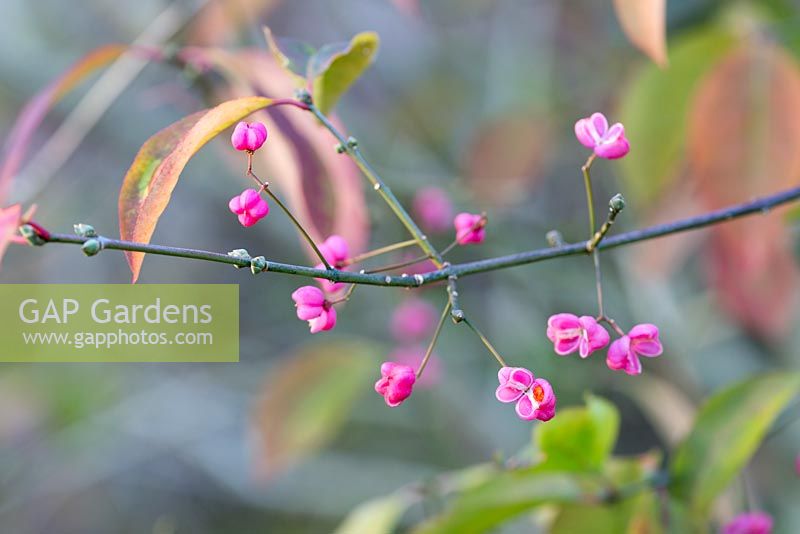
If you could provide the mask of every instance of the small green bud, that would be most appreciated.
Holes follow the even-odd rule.
[[[30,245],[35,246],[40,246],[45,244],[46,242],[36,231],[32,226],[26,224],[19,227],[19,233]]]
[[[259,256],[251,259],[251,264],[250,269],[253,274],[257,274],[263,271],[267,268],[267,262],[263,256]]]
[[[337,154],[341,154],[346,152],[346,147],[340,143],[338,144],[336,144],[335,147],[334,147]]]
[[[83,252],[86,256],[93,256],[97,254],[102,248],[102,244],[99,239],[91,238],[84,242],[81,248]]]
[[[550,246],[555,247],[563,246],[564,242],[562,234],[557,230],[549,230],[546,235],[546,240]]]
[[[626,203],[623,195],[618,193],[611,198],[609,202],[609,210],[613,212],[618,212],[622,211],[625,207]]]
[[[295,98],[301,102],[310,106],[313,102],[312,97],[308,90],[300,88],[295,91]]]
[[[82,237],[97,237],[97,234],[93,226],[87,224],[80,223],[72,225],[76,234]]]
[[[228,252],[228,256],[246,261],[251,261],[251,257],[246,249],[236,249]],[[243,267],[238,265],[233,265],[238,269]]]
[[[358,148],[358,140],[354,137],[350,136],[347,140],[347,144],[349,148],[354,149]]]

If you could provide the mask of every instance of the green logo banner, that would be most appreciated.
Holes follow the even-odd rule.
[[[230,284],[0,284],[0,362],[235,362],[239,360],[239,285]]]

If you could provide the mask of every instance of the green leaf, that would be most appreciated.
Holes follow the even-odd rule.
[[[246,97],[225,102],[213,108],[197,112],[174,123],[149,138],[140,149],[124,179],[119,198],[119,218],[121,239],[142,243],[149,243],[159,218],[166,208],[183,169],[193,155],[210,140],[222,131],[255,111],[268,107],[273,100],[261,97]],[[137,281],[145,253],[125,251],[125,255],[131,269],[133,282]]]
[[[276,38],[273,34],[270,28],[265,26],[263,29],[268,47],[273,56],[281,67],[286,70],[299,85],[305,85],[306,81],[306,75],[310,58],[316,53],[315,48],[309,44],[295,39],[285,38]]]
[[[698,414],[692,430],[689,435],[676,451],[671,468],[671,481],[669,489],[672,495],[686,502],[691,513],[696,517],[704,515],[716,497],[745,466],[760,444],[765,434],[784,407],[800,391],[800,373],[781,372],[761,375],[728,387],[709,398]]]
[[[412,503],[407,494],[393,494],[388,496],[370,500],[356,507],[336,530],[333,534],[361,534],[373,532],[384,534],[389,534],[394,531],[403,514]]]
[[[643,205],[658,198],[677,176],[683,165],[688,111],[692,95],[700,79],[730,49],[737,43],[737,39],[730,33],[715,26],[709,26],[693,33],[677,38],[670,50],[670,67],[663,70],[651,64],[645,65],[630,84],[621,99],[620,120],[624,125],[631,147],[630,153],[621,160],[623,175],[627,188],[626,194]]]
[[[491,478],[488,482],[481,484],[454,497],[448,511],[424,523],[414,530],[415,534],[476,534],[488,531],[516,516],[544,504],[578,502],[590,495],[596,494],[600,489],[597,483],[597,477],[574,473],[556,472],[542,472],[537,467],[514,471],[502,472]]]
[[[301,458],[318,450],[330,441],[341,429],[357,399],[370,390],[374,365],[372,355],[378,352],[373,346],[362,342],[327,341],[309,344],[287,358],[270,372],[264,386],[264,393],[256,411],[255,425],[263,444],[260,466],[263,473],[270,475],[287,467]]]
[[[636,533],[658,534],[663,531],[659,516],[659,497],[650,489],[632,497],[616,502],[602,505],[572,504],[561,506],[555,520],[549,530],[549,534],[567,534],[582,533],[603,534]]]
[[[574,407],[561,410],[555,418],[546,424],[537,426],[534,437],[539,450],[545,456],[541,466],[545,469],[567,471],[599,471],[612,451],[618,435],[619,425],[619,414],[615,407],[607,401],[599,397],[587,395],[585,408]]]
[[[315,104],[323,113],[328,113],[335,105],[339,99],[372,63],[379,48],[379,38],[376,32],[363,32],[354,36],[349,43],[325,45],[312,56],[308,64],[308,78],[312,85],[312,91]]]

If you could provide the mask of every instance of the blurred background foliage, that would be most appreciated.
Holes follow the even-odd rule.
[[[116,198],[126,170],[143,140],[176,119],[219,99],[258,90],[275,97],[290,96],[293,83],[267,56],[261,26],[320,46],[372,29],[382,37],[378,60],[337,106],[336,114],[407,207],[418,189],[432,184],[446,189],[458,209],[489,212],[489,237],[484,245],[455,251],[453,262],[546,246],[545,232],[557,227],[568,241],[584,238],[586,216],[579,167],[586,155],[571,132],[575,120],[599,109],[625,124],[633,150],[622,162],[595,165],[595,183],[601,200],[621,190],[629,204],[614,230],[630,229],[730,204],[796,184],[800,171],[800,9],[791,1],[669,0],[667,14],[668,64],[662,69],[629,43],[616,17],[613,0],[455,1],[280,0],[77,2],[3,0],[0,66],[0,131],[8,133],[25,101],[91,49],[112,42],[194,47],[194,69],[124,59],[65,97],[38,130],[6,201],[38,204],[37,221],[56,231],[84,221],[110,236],[118,233]],[[309,338],[306,325],[295,319],[289,294],[301,281],[276,275],[251,276],[215,265],[148,256],[139,282],[220,282],[241,284],[241,363],[211,365],[5,365],[0,372],[0,524],[13,532],[330,532],[357,503],[403,488],[418,488],[424,498],[404,515],[405,524],[438,514],[445,507],[438,487],[452,470],[483,463],[458,478],[480,481],[487,462],[529,450],[531,427],[493,399],[497,366],[472,336],[453,326],[445,328],[437,350],[446,379],[390,411],[372,390],[379,363],[393,350],[388,317],[408,291],[359,287],[333,332]],[[615,454],[633,455],[669,448],[686,435],[700,400],[722,386],[762,370],[797,369],[797,212],[781,211],[603,254],[607,308],[621,323],[652,322],[660,325],[666,351],[636,379],[608,371],[601,359],[556,358],[543,333],[547,316],[560,311],[591,313],[595,306],[590,260],[565,259],[465,279],[461,283],[462,303],[510,362],[529,367],[555,384],[560,406],[581,405],[588,390],[613,402],[621,412]],[[407,238],[403,231],[347,162],[333,156],[333,140],[305,115],[291,110],[266,116],[272,134],[257,163],[299,215],[311,221],[317,236],[341,231],[361,250]],[[189,164],[152,242],[222,251],[241,247],[280,261],[304,262],[308,259],[288,221],[277,213],[247,232],[228,213],[226,201],[246,183],[225,140],[205,147]],[[800,444],[800,425],[794,424],[764,444],[746,471],[747,487],[757,505],[775,514],[779,533],[800,531],[799,485],[791,466]],[[14,246],[4,259],[0,282],[128,282],[124,255],[107,252],[87,261],[76,247],[48,246],[37,250]],[[736,482],[714,508],[714,518],[724,520],[743,507],[743,484]],[[441,286],[419,292],[437,307],[444,304]],[[529,532],[534,528],[525,518],[504,531]],[[380,512],[399,515],[403,507],[389,501]],[[203,72],[204,62],[224,64],[228,70]],[[450,234],[431,235],[444,245]]]

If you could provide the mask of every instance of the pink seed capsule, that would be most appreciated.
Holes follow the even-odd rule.
[[[265,125],[259,122],[248,123],[243,121],[238,123],[233,132],[231,138],[232,145],[236,150],[243,151],[253,152],[259,149],[263,144],[267,138],[268,134]]]

